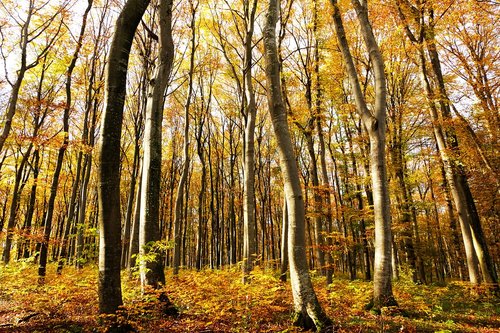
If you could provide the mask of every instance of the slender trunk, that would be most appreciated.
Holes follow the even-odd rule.
[[[196,45],[196,14],[197,6],[194,6],[192,2],[190,2],[191,8],[191,19],[190,23],[191,33],[191,49],[189,75],[188,94],[184,109],[185,113],[184,140],[184,164],[182,174],[178,185],[176,202],[175,203],[174,238],[173,269],[173,274],[178,275],[181,257],[181,247],[182,243],[181,230],[182,217],[184,193],[185,185],[188,177],[190,160],[189,153],[189,114],[193,89],[194,60]]]
[[[206,184],[206,168],[203,153],[199,153],[200,160],[202,164],[202,171],[200,192],[198,194],[198,201],[199,199],[198,208],[198,220],[199,218],[198,227],[197,239],[196,254],[196,269],[201,271],[202,265],[203,229],[206,223],[204,211],[205,200]]]
[[[257,241],[256,236],[257,226],[255,213],[256,209],[255,198],[255,145],[254,138],[256,115],[256,107],[255,96],[252,79],[252,64],[253,36],[256,9],[257,7],[257,0],[253,0],[251,7],[249,1],[244,1],[245,13],[245,25],[246,33],[244,43],[244,70],[243,70],[245,93],[245,102],[246,100],[244,119],[245,117],[243,172],[244,177],[243,182],[243,279],[243,283],[249,283],[249,274],[253,267],[257,258]]]
[[[69,235],[75,224],[74,218],[75,216],[77,204],[77,198],[78,190],[80,186],[80,179],[82,171],[82,152],[79,152],[78,156],[76,172],[76,177],[73,183],[72,193],[68,207],[68,215],[64,229],[63,236],[61,240],[57,270],[57,274],[62,274],[62,270],[65,262],[67,258],[68,251],[68,239]]]
[[[150,83],[145,119],[143,165],[141,187],[141,198],[139,232],[140,275],[142,288],[149,286],[156,289],[165,284],[162,257],[156,243],[160,240],[159,224],[160,220],[160,197],[162,134],[162,128],[164,97],[170,74],[174,56],[174,46],[172,36],[172,0],[161,0],[159,7],[160,33],[159,62],[155,77]]]
[[[374,284],[373,306],[377,311],[381,306],[397,305],[392,292],[392,258],[390,200],[388,191],[385,150],[386,122],[386,86],[383,60],[368,18],[368,11],[366,2],[361,3],[357,0],[352,0],[360,26],[363,39],[373,65],[375,85],[375,102],[373,114],[369,111],[360,86],[359,80],[346,37],[340,12],[336,0],[331,0],[334,10],[334,25],[353,91],[354,97],[358,112],[370,137],[370,169],[374,205],[375,239]]]
[[[122,303],[122,298],[120,278],[121,235],[120,192],[120,170],[121,134],[123,118],[123,112],[126,90],[126,79],[128,68],[129,55],[136,29],[149,3],[149,0],[128,0],[122,10],[116,22],[116,26],[112,41],[109,55],[106,82],[106,101],[105,110],[102,116],[101,135],[101,143],[98,155],[99,175],[98,195],[99,201],[99,227],[100,231],[99,272],[99,282],[98,289],[100,313],[114,313]]]
[[[87,205],[88,193],[88,189],[91,175],[92,161],[92,154],[86,154],[84,160],[83,175],[80,198],[79,211],[78,222],[76,230],[77,235],[76,244],[76,261],[75,266],[79,269],[83,268],[84,260],[83,256],[84,240],[84,235],[86,220]]]
[[[280,164],[283,174],[288,211],[289,224],[288,239],[288,250],[290,266],[290,274],[296,317],[295,323],[305,328],[315,327],[320,332],[332,323],[324,312],[318,301],[309,276],[306,257],[305,238],[305,211],[302,190],[300,184],[299,174],[287,121],[281,87],[281,81],[275,31],[278,15],[279,3],[275,0],[271,0],[269,4],[265,27],[263,32],[265,61],[265,68],[267,83],[269,108],[280,157]]]
[[[287,278],[288,262],[288,228],[289,224],[288,219],[288,215],[287,200],[284,195],[283,206],[282,228],[281,243],[281,250],[280,273],[280,280],[285,283]]]
[[[142,180],[142,164],[140,161],[139,166],[138,177],[139,181],[137,190],[135,196],[135,203],[132,223],[131,224],[131,233],[129,243],[127,245],[129,248],[127,260],[127,267],[130,274],[135,266],[136,266],[137,256],[139,253],[139,232],[140,218],[141,202],[142,194],[141,196]]]
[[[33,144],[30,144],[27,150],[23,156],[19,165],[17,169],[12,194],[12,196],[9,214],[9,219],[7,225],[7,230],[2,257],[3,264],[8,264],[10,261],[11,252],[13,236],[14,236],[17,218],[17,214],[19,209],[19,203],[22,187],[22,180],[25,169]]]
[[[137,179],[139,171],[140,157],[139,134],[136,130],[134,152],[131,180],[130,179],[129,196],[127,202],[126,213],[125,218],[124,229],[124,233],[122,241],[122,246],[121,265],[122,269],[128,266],[128,262],[129,254],[130,247],[129,247],[131,235],[133,212],[135,194],[137,191],[141,192],[136,188],[137,183]]]
[[[327,285],[332,284],[333,272],[333,259],[331,255],[331,249],[333,245],[331,235],[333,231],[332,205],[331,198],[330,185],[326,163],[326,151],[322,126],[321,121],[321,116],[316,117],[316,127],[318,132],[319,144],[319,153],[321,182],[322,190],[320,194],[322,201],[322,214],[326,220],[326,245],[327,251],[325,251],[326,263],[326,267],[325,271],[326,275],[326,281]],[[321,111],[320,106],[321,101],[320,94],[320,87],[317,88],[318,93],[317,100],[318,115]]]
[[[237,246],[236,241],[237,237],[236,232],[236,221],[235,198],[236,190],[235,171],[234,171],[236,163],[236,154],[233,150],[234,143],[233,135],[234,131],[234,127],[231,127],[229,141],[230,139],[230,191],[229,195],[230,223],[230,250],[231,264],[234,265],[237,263]]]

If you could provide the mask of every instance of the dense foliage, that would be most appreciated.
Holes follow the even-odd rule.
[[[338,0],[228,1],[1,0],[0,13],[0,245],[3,254],[0,272],[0,331],[106,331],[111,321],[139,331],[182,331],[294,332],[292,312],[314,307],[324,320],[321,307],[340,332],[491,332],[499,328],[498,271],[500,264],[500,113],[500,7],[496,1],[462,0]],[[371,313],[363,308],[380,293],[393,306]],[[113,312],[121,303],[120,278],[122,282],[124,308],[110,317],[98,315],[97,294],[101,295],[100,312]],[[155,299],[169,299],[175,307],[167,309]],[[307,271],[322,307],[317,305]],[[302,303],[291,296],[310,297]],[[282,282],[289,276],[293,287]]]
[[[123,283],[125,305],[122,311],[118,313],[119,322],[141,332],[299,332],[291,323],[292,303],[289,284],[280,282],[274,272],[257,269],[252,273],[252,284],[242,285],[239,270],[207,270],[202,272],[182,271],[178,277],[167,274],[167,291],[180,311],[176,317],[164,316],[153,292],[142,295],[137,285],[137,277],[125,277]],[[324,287],[324,278],[317,277],[313,279],[320,301],[341,332],[471,332],[495,333],[500,324],[499,304],[481,288],[473,288],[461,282],[455,282],[445,286],[415,286],[408,275],[394,285],[395,293],[402,309],[394,310],[389,308],[380,314],[374,314],[363,310],[369,297],[370,283],[359,280],[350,281],[344,277],[336,277],[334,283],[327,288]],[[99,317],[96,296],[96,268],[91,266],[79,271],[72,268],[63,276],[55,275],[56,266],[49,266],[47,284],[43,286],[33,285],[31,281],[36,280],[36,271],[31,265],[17,264],[2,272],[0,276],[3,282],[0,307],[0,332],[103,332],[107,329],[105,316]]]

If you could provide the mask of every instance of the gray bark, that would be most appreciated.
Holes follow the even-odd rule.
[[[277,0],[270,0],[264,30],[265,69],[267,82],[269,108],[273,126],[274,133],[276,137],[280,159],[280,164],[283,175],[288,212],[289,225],[288,238],[288,252],[290,267],[290,276],[296,316],[295,324],[308,329],[314,327],[319,331],[324,330],[331,323],[321,307],[318,301],[309,276],[305,245],[305,210],[299,174],[288,125],[281,88],[281,80],[275,30],[278,17],[279,4]]]
[[[254,139],[255,135],[256,107],[255,94],[252,79],[252,52],[253,48],[252,41],[254,30],[256,7],[257,9],[257,0],[254,0],[251,5],[248,0],[244,2],[245,12],[245,25],[246,33],[244,43],[244,64],[243,71],[246,102],[245,109],[245,121],[243,171],[244,178],[243,185],[243,283],[249,283],[249,274],[253,267],[257,258],[257,225],[255,213],[256,209],[255,198],[255,144]]]
[[[122,302],[120,271],[121,243],[120,184],[120,170],[121,134],[123,118],[123,111],[126,92],[126,80],[128,68],[129,54],[137,27],[150,1],[146,0],[128,0],[122,10],[116,22],[116,26],[112,41],[109,55],[106,82],[106,90],[105,109],[102,116],[101,133],[101,143],[98,155],[99,172],[98,177],[99,221],[100,240],[99,249],[99,280],[98,289],[100,313],[115,313]]]
[[[181,258],[181,248],[182,244],[181,229],[181,224],[183,219],[184,193],[188,176],[190,163],[189,148],[189,121],[191,101],[193,93],[194,58],[196,49],[196,17],[197,5],[195,6],[191,0],[190,4],[191,8],[191,16],[190,27],[192,35],[191,36],[191,49],[189,73],[188,94],[184,108],[185,114],[184,137],[184,143],[183,154],[184,164],[177,191],[177,197],[175,203],[174,234],[173,268],[173,274],[178,275]]]
[[[373,65],[375,81],[375,102],[373,115],[369,110],[363,95],[354,63],[349,48],[344,29],[340,11],[335,0],[331,0],[334,10],[334,24],[343,57],[345,62],[357,109],[370,138],[370,169],[374,207],[375,237],[374,282],[374,291],[372,305],[376,310],[383,306],[395,305],[397,304],[392,291],[392,257],[390,203],[388,190],[385,149],[386,121],[386,86],[384,70],[384,63],[369,21],[366,1],[352,0],[360,26],[363,39]]]
[[[281,241],[281,247],[280,270],[280,280],[285,283],[287,279],[288,261],[288,229],[289,224],[288,219],[288,213],[287,202],[286,197],[284,197],[283,204],[282,230]]]
[[[46,273],[46,268],[49,238],[51,233],[52,221],[56,196],[59,183],[59,179],[65,154],[69,140],[69,120],[72,103],[72,93],[71,89],[72,81],[72,74],[77,62],[82,44],[86,26],[88,13],[89,13],[92,6],[92,0],[88,0],[88,5],[82,19],[82,24],[77,44],[70,63],[67,69],[66,74],[65,92],[66,96],[66,102],[63,115],[63,131],[64,139],[62,145],[59,149],[56,165],[51,186],[47,212],[45,218],[44,238],[40,250],[40,257],[38,273],[41,282],[44,278]],[[74,193],[76,194],[76,189]]]
[[[160,34],[159,63],[157,68],[155,78],[150,81],[145,119],[143,167],[142,172],[139,235],[140,272],[142,287],[149,286],[157,288],[165,284],[165,279],[161,254],[154,244],[160,240],[159,224],[160,216],[160,187],[161,173],[162,127],[164,96],[168,83],[174,56],[174,46],[172,36],[172,0],[161,0],[160,5]]]

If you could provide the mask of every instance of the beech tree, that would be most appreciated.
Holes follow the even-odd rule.
[[[159,222],[161,165],[162,127],[164,99],[165,91],[167,87],[174,57],[174,45],[172,37],[172,0],[161,0],[159,6],[160,35],[159,58],[155,76],[150,81],[146,113],[144,136],[144,154],[142,167],[141,196],[139,243],[141,258],[141,282],[143,286],[148,285],[156,288],[165,283],[162,258],[154,242],[160,241]]]
[[[498,285],[498,280],[485,238],[481,223],[470,187],[465,168],[459,163],[460,157],[460,147],[455,128],[444,122],[453,120],[451,110],[454,106],[448,95],[444,79],[440,57],[437,49],[434,10],[431,3],[428,8],[424,3],[414,6],[406,1],[398,3],[398,13],[408,38],[417,47],[419,63],[421,74],[421,83],[427,97],[430,115],[433,122],[434,135],[444,169],[444,174],[452,196],[458,215],[464,243],[469,273],[469,278],[472,283],[480,283],[481,279],[479,272],[480,267],[484,283]],[[409,12],[416,25],[415,34],[412,30],[405,11]]]
[[[334,24],[342,55],[345,62],[357,110],[369,135],[370,141],[370,166],[374,209],[375,231],[374,287],[372,305],[376,310],[383,306],[397,305],[392,290],[392,247],[390,202],[387,179],[387,170],[385,152],[386,120],[386,81],[384,71],[384,63],[369,20],[367,2],[355,0],[352,1],[361,29],[361,33],[371,60],[373,64],[375,84],[375,103],[373,112],[370,111],[360,85],[358,75],[351,54],[345,32],[340,11],[336,0],[332,0]]]
[[[248,283],[248,275],[254,265],[257,258],[257,243],[256,236],[257,231],[255,211],[256,210],[255,197],[255,144],[254,140],[257,111],[252,73],[253,63],[253,39],[256,13],[258,0],[254,0],[251,2],[247,0],[244,3],[244,30],[245,28],[244,43],[243,72],[245,93],[243,115],[245,121],[244,140],[243,144],[244,150],[243,162],[244,166],[243,207],[244,230],[243,235],[243,281]]]
[[[20,28],[20,39],[19,43],[20,51],[20,66],[17,72],[17,76],[14,82],[10,82],[6,71],[6,78],[12,89],[10,95],[7,110],[4,116],[4,124],[0,136],[0,152],[2,151],[6,140],[11,130],[14,116],[16,112],[20,92],[27,71],[37,66],[54,44],[59,36],[64,21],[61,14],[67,3],[63,3],[61,7],[44,19],[41,20],[42,24],[38,25],[34,22],[38,15],[42,16],[44,8],[47,6],[48,2],[38,3],[34,0],[29,0],[28,7],[25,19],[17,20],[17,9],[8,7],[8,4],[2,4],[2,9],[5,10],[6,14],[11,16]],[[42,44],[40,48],[36,50],[34,56],[28,53],[28,49],[34,44],[38,38],[48,31],[56,21],[56,31],[48,34],[45,44]],[[3,45],[6,38],[1,26],[0,30],[2,41]],[[2,56],[5,62],[8,55],[5,52],[4,48],[2,48]]]
[[[51,190],[44,225],[44,237],[41,245],[38,274],[41,280],[43,280],[46,274],[46,269],[48,250],[48,244],[51,232],[55,201],[59,184],[59,179],[65,154],[69,141],[69,129],[70,113],[72,106],[72,86],[73,72],[80,53],[81,48],[87,22],[87,17],[92,7],[92,0],[88,0],[88,4],[83,15],[81,28],[74,52],[66,71],[66,75],[65,92],[66,98],[63,116],[63,132],[64,138],[61,146],[59,149],[51,186]],[[69,216],[67,224],[70,226],[73,214],[71,206],[74,208],[74,204],[76,199],[76,191],[74,188],[71,200]]]
[[[190,144],[189,137],[190,111],[193,95],[193,81],[195,66],[195,51],[197,46],[196,21],[196,17],[198,2],[195,4],[193,0],[190,3],[190,11],[191,17],[190,24],[191,34],[190,45],[191,49],[188,73],[188,91],[186,101],[184,107],[184,112],[185,122],[184,126],[183,167],[181,177],[179,181],[177,192],[177,197],[175,203],[174,237],[173,265],[174,275],[178,274],[181,263],[181,246],[182,242],[181,227],[182,220],[187,220],[187,216],[184,213],[184,197],[187,191],[185,190],[190,166],[190,157],[189,148]]]
[[[334,328],[326,315],[342,309],[326,308],[326,300],[334,306],[346,286],[357,296],[372,285],[374,293],[352,298],[354,311],[369,296],[376,311],[395,304],[391,280],[403,304],[420,304],[399,291],[402,286],[411,293],[413,284],[445,285],[451,281],[467,296],[469,285],[484,284],[485,292],[473,297],[489,300],[496,287],[500,257],[499,249],[498,152],[499,56],[495,4],[486,1],[400,0],[382,7],[364,0],[338,1],[266,0],[185,1],[89,1],[16,1],[0,1],[0,68],[0,117],[9,133],[0,152],[0,243],[5,269],[0,269],[1,277],[34,264],[51,280],[57,264],[60,282],[96,274],[99,255],[99,312],[112,314],[122,304],[120,285],[127,285],[126,308],[151,305],[152,295],[160,295],[162,312],[173,313],[168,297],[180,302],[187,314],[198,309],[181,303],[202,299],[206,304],[219,294],[200,287],[209,276],[223,292],[246,292],[231,303],[232,309],[246,309],[245,320],[235,321],[236,312],[210,306],[216,318],[203,329],[218,329],[229,323],[237,329],[256,330],[268,319],[292,310],[296,325],[328,331]],[[291,281],[294,302],[286,293],[278,279]],[[271,303],[273,314],[266,317],[253,309]],[[22,77],[12,118],[10,113],[18,77]],[[142,302],[129,301],[137,292],[147,292]],[[259,303],[254,296],[265,285],[266,296]],[[171,321],[197,324],[183,315]],[[120,280],[120,269],[128,268],[129,278]],[[290,317],[269,329],[291,325]],[[74,299],[83,300],[87,293],[77,293]],[[7,287],[19,281],[6,278]],[[174,274],[175,285],[165,283]],[[441,298],[445,288],[431,297]]]
[[[105,108],[102,118],[102,127],[101,139],[98,156],[99,168],[99,227],[100,231],[99,260],[99,312],[104,313],[114,313],[122,303],[120,271],[121,242],[120,187],[120,149],[123,109],[126,91],[126,78],[128,66],[129,55],[136,29],[149,3],[149,0],[127,0],[117,19],[108,60],[108,66],[106,78],[106,95]]]
[[[288,253],[290,268],[290,275],[295,311],[295,324],[306,329],[315,328],[319,331],[324,330],[332,323],[323,311],[316,297],[308,272],[305,243],[305,210],[299,176],[288,125],[281,88],[281,81],[275,32],[278,15],[279,2],[275,0],[270,0],[263,34],[265,53],[265,64],[269,110],[271,117],[275,136],[277,140],[280,157],[280,166],[283,174],[285,190],[286,204],[288,212]]]

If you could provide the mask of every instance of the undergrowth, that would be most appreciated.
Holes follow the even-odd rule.
[[[236,269],[223,270],[183,271],[176,278],[167,270],[167,284],[163,290],[177,307],[178,315],[165,315],[158,300],[158,294],[152,291],[141,293],[137,277],[123,273],[123,288],[124,305],[115,318],[98,315],[97,286],[97,268],[90,266],[80,271],[67,266],[61,275],[56,275],[56,266],[50,266],[43,286],[37,283],[36,267],[28,263],[19,263],[0,268],[0,332],[109,332],[110,321],[137,332],[299,332],[292,324],[293,302],[289,284],[280,282],[275,272],[256,269],[251,276],[251,283],[246,285],[241,284],[241,272]],[[394,282],[394,292],[399,304],[399,308],[386,308],[378,315],[364,309],[370,298],[372,287],[371,283],[359,280],[351,281],[341,278],[335,278],[333,283],[326,288],[322,277],[312,277],[320,301],[340,332],[471,332],[489,333],[498,332],[500,328],[500,303],[486,289],[472,288],[467,283],[451,282],[446,286],[416,285],[405,279]]]

